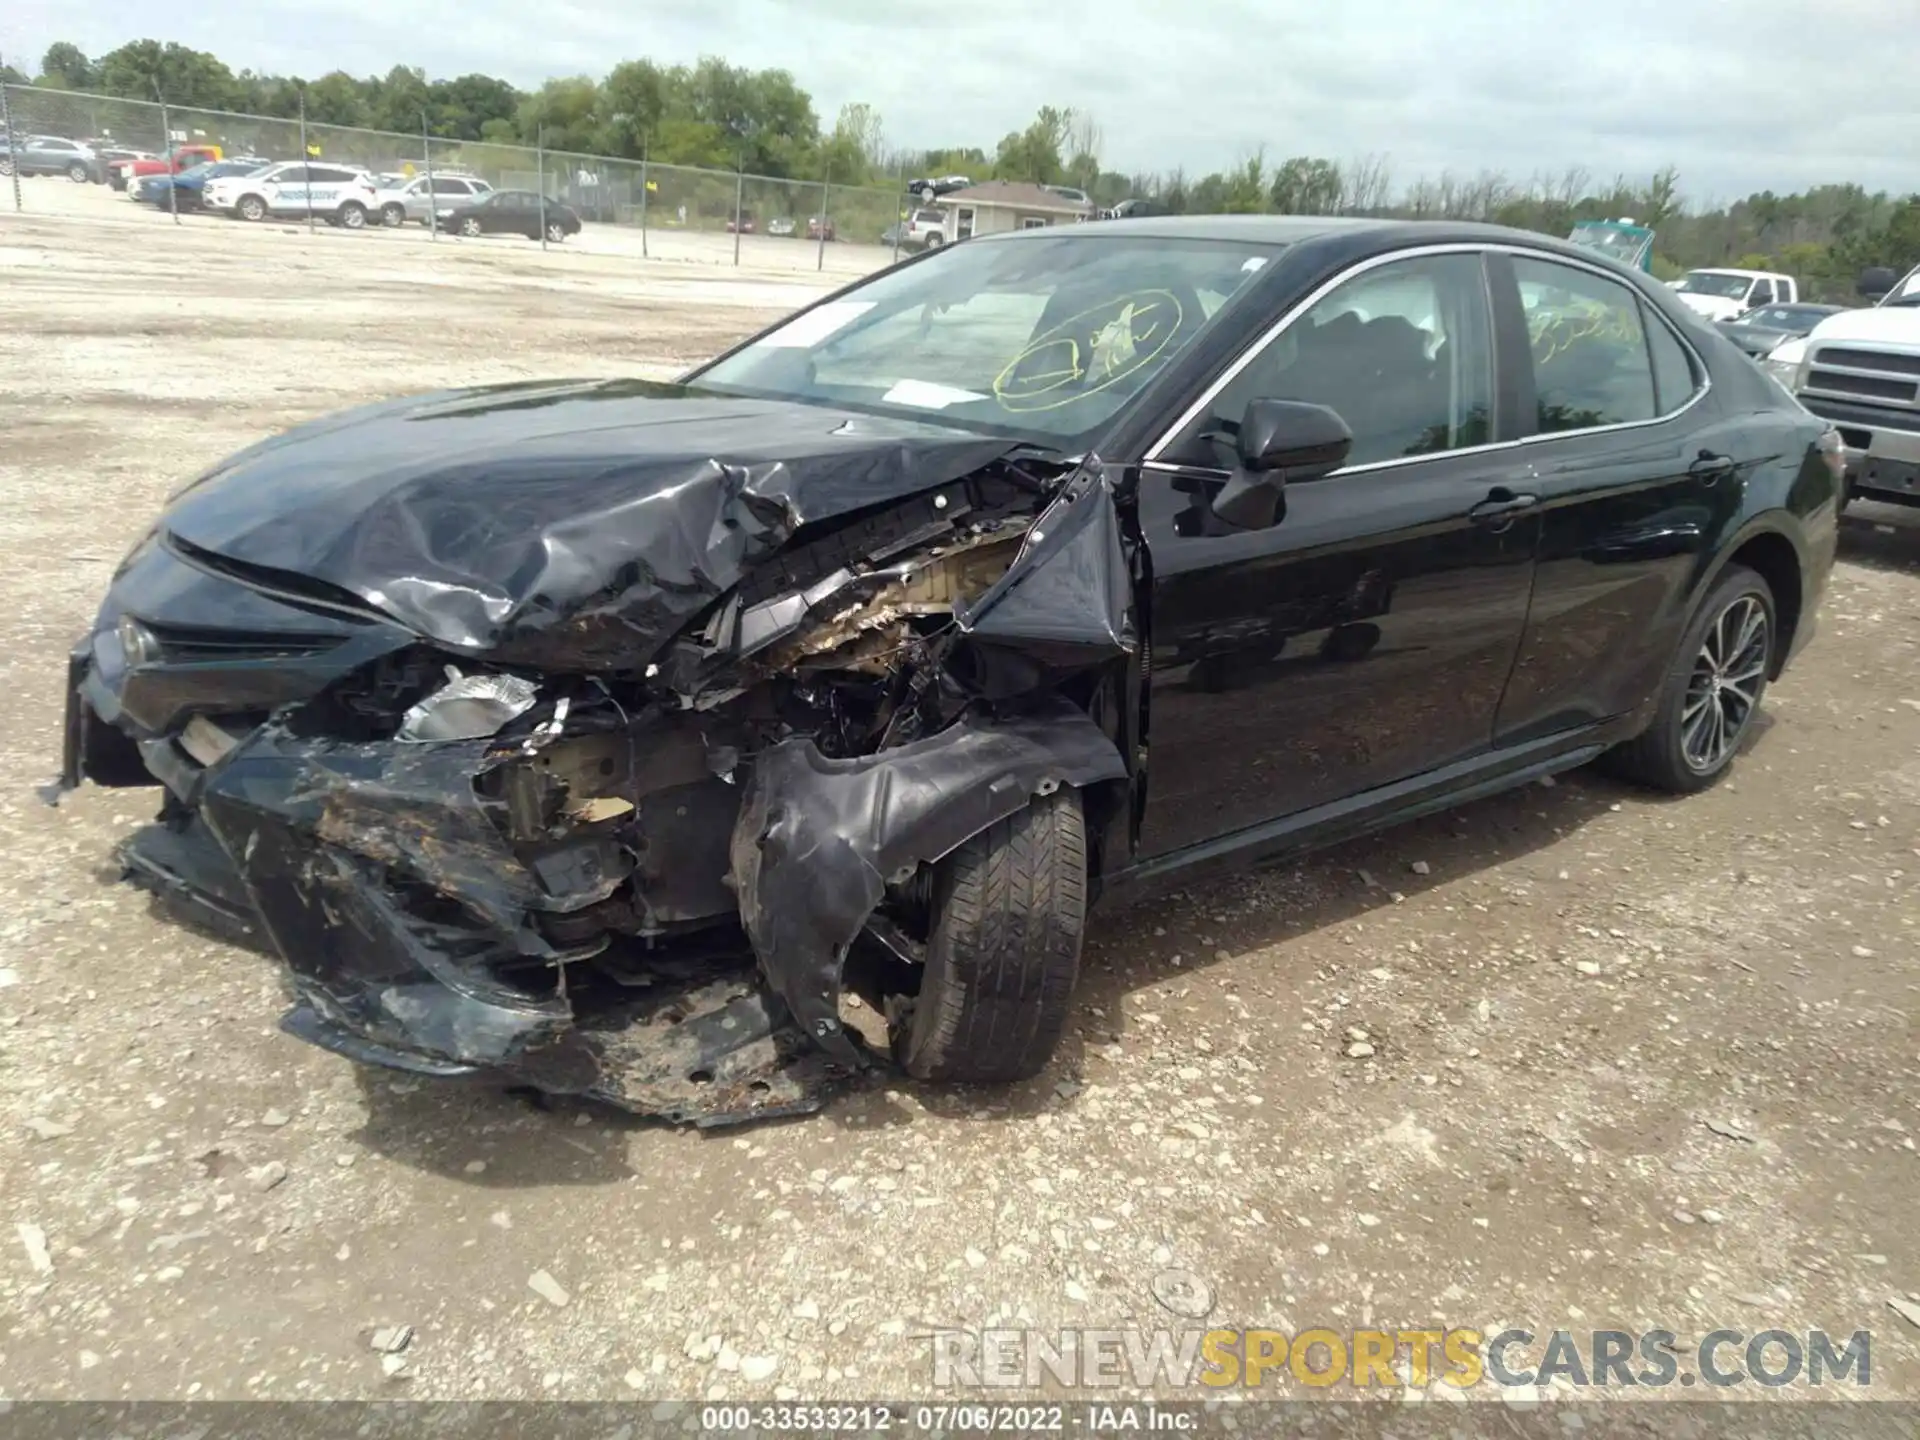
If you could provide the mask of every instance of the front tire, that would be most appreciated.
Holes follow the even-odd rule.
[[[382,208],[382,221],[385,226],[395,228],[404,226],[406,219],[405,208],[399,203],[390,203]]]
[[[1778,644],[1774,597],[1763,577],[1743,566],[1731,566],[1717,581],[1686,630],[1664,681],[1654,720],[1642,734],[1606,755],[1605,767],[1625,779],[1675,794],[1697,793],[1716,783],[1730,768],[1760,708]]]
[[[90,183],[91,175],[86,165],[80,162],[75,162],[69,165],[66,173],[72,182],[78,184]]]
[[[549,241],[555,244],[564,243],[568,233],[564,225],[559,222],[550,222],[546,228],[546,234]]]
[[[480,221],[475,218],[468,218],[460,221],[458,228],[460,236],[471,238],[477,238],[481,236],[483,231]]]
[[[252,223],[264,222],[268,216],[268,208],[263,198],[256,195],[248,195],[241,198],[235,208],[235,213],[242,219]]]
[[[933,919],[920,991],[892,1037],[896,1059],[913,1077],[934,1082],[1003,1083],[1028,1078],[1043,1070],[1064,1032],[1077,975],[1085,920],[1087,877],[1084,823],[1078,791],[1063,787],[977,835],[940,863],[935,873]]]

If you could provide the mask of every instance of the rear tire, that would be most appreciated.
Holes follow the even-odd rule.
[[[934,1082],[1003,1083],[1028,1078],[1044,1069],[1064,1031],[1077,974],[1085,920],[1087,877],[1084,825],[1079,793],[1064,787],[975,836],[939,864],[935,873],[933,920],[921,990],[893,1036],[895,1058],[913,1077]]]
[[[399,227],[404,226],[407,217],[403,206],[397,203],[391,203],[383,207],[381,214],[383,224],[388,227]]]
[[[348,201],[341,205],[336,213],[335,223],[345,229],[358,231],[365,228],[368,220],[368,210],[358,202]]]
[[[9,157],[0,157],[0,177],[10,177],[14,174],[15,162]]]
[[[1672,794],[1692,794],[1709,788],[1728,772],[1759,711],[1779,641],[1773,595],[1763,577],[1743,566],[1730,566],[1714,585],[1687,628],[1663,682],[1655,718],[1643,733],[1604,755],[1601,767],[1621,778]]]
[[[458,228],[459,234],[468,238],[479,238],[483,232],[481,224],[477,218],[468,218],[460,221]]]
[[[942,247],[946,241],[943,234],[939,232],[930,233],[925,242],[925,249],[937,249]]]

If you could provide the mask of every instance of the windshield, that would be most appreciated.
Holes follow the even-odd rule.
[[[918,417],[1057,441],[1091,432],[1162,371],[1283,247],[1277,245],[1141,238],[1104,239],[1063,235],[1017,241],[960,243],[924,261],[892,271],[793,319],[691,378],[696,386]]]
[[[1636,261],[1652,236],[1650,231],[1624,228],[1610,225],[1576,225],[1569,237],[1572,243],[1626,262]]]
[[[1685,275],[1673,286],[1677,291],[1737,300],[1744,297],[1752,283],[1752,276],[1695,271]]]
[[[1911,270],[1880,303],[1884,305],[1920,305],[1920,265]]]

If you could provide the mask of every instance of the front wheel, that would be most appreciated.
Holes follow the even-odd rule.
[[[1087,879],[1084,821],[1078,791],[1063,787],[969,840],[937,866],[934,878],[933,918],[920,990],[906,1013],[895,1022],[892,1043],[897,1061],[915,1078],[943,1082],[1003,1083],[1031,1077],[1044,1068],[1064,1031],[1077,975],[1085,920]]]
[[[256,195],[249,195],[242,198],[236,206],[236,213],[244,220],[255,223],[264,221],[268,215],[268,208],[264,199]]]
[[[462,236],[470,238],[478,238],[483,232],[483,228],[479,219],[470,217],[462,220],[459,224],[459,232]]]
[[[91,179],[90,173],[85,164],[77,161],[70,164],[66,172],[71,181],[77,184],[88,183]]]
[[[562,243],[566,240],[568,232],[563,224],[558,221],[547,224],[546,233],[548,239],[551,243],[558,244]]]
[[[15,170],[15,162],[9,157],[0,157],[0,177],[11,177]]]
[[[392,227],[402,227],[407,219],[404,207],[398,203],[389,203],[382,208],[382,221],[385,226]]]
[[[1719,578],[1688,627],[1664,681],[1653,723],[1639,736],[1608,753],[1605,767],[1624,778],[1671,793],[1696,793],[1714,784],[1728,771],[1757,714],[1773,664],[1777,643],[1774,598],[1764,578],[1743,566],[1732,566]]]

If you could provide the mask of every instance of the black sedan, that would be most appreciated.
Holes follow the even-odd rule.
[[[564,203],[551,199],[543,200],[538,191],[496,190],[480,201],[441,211],[437,218],[442,227],[468,237],[476,237],[489,234],[519,234],[538,241],[543,233],[550,242],[559,243],[581,231],[582,223],[578,213]]]
[[[1844,307],[1824,304],[1796,303],[1757,307],[1732,320],[1718,322],[1719,327],[1736,346],[1755,358],[1763,358],[1785,341],[1807,335],[1822,320],[1841,311]]]
[[[277,953],[294,996],[284,1027],[352,1059],[438,1075],[484,1074],[704,1124],[809,1108],[858,1071],[892,1064],[934,1081],[1007,1081],[1042,1069],[1067,1025],[1089,902],[1301,851],[1596,760],[1648,787],[1683,794],[1714,785],[1750,738],[1766,687],[1810,636],[1835,553],[1843,452],[1836,437],[1654,282],[1539,236],[1485,226],[1236,217],[1127,220],[988,236],[896,266],[811,306],[678,380],[529,383],[395,399],[260,441],[181,490],[123,562],[69,665],[64,783],[162,784],[160,817],[121,849],[128,872],[192,913]]]

